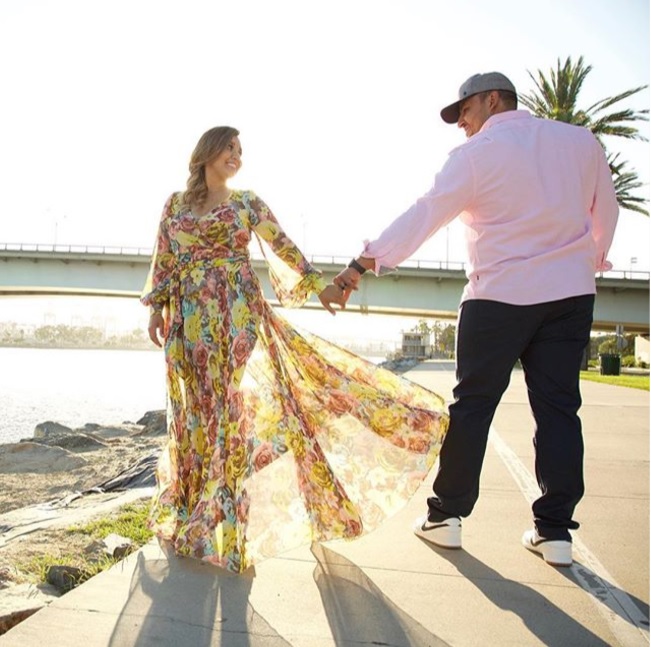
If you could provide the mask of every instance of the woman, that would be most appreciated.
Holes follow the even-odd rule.
[[[164,206],[152,266],[141,301],[152,308],[148,334],[159,347],[164,337],[167,376],[169,441],[158,466],[158,490],[152,505],[151,524],[158,536],[172,542],[177,553],[205,560],[239,573],[261,558],[315,540],[356,537],[374,527],[408,500],[433,464],[448,423],[441,398],[312,335],[298,333],[265,301],[247,249],[253,235],[266,242],[281,261],[286,277],[273,266],[278,259],[267,253],[272,284],[282,306],[301,306],[313,292],[332,313],[331,303],[345,304],[346,295],[323,279],[286,235],[266,204],[251,191],[232,190],[226,185],[242,165],[238,130],[219,126],[203,133],[191,157],[186,191],[172,194]]]

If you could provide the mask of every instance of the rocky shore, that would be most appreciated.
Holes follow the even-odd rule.
[[[66,591],[66,585],[52,577],[52,584],[39,584],[29,581],[17,566],[21,563],[44,554],[63,555],[83,551],[109,552],[108,546],[86,546],[82,539],[72,540],[65,528],[106,514],[134,498],[150,495],[155,482],[155,466],[166,437],[165,411],[150,411],[136,422],[107,426],[90,423],[79,429],[72,429],[51,421],[37,425],[33,437],[0,446],[0,635]]]

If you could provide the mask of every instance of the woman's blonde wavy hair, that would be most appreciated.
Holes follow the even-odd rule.
[[[218,126],[207,131],[201,136],[192,153],[189,164],[190,175],[186,184],[186,188],[181,201],[187,206],[202,206],[205,201],[208,190],[205,178],[205,166],[215,159],[227,146],[234,137],[239,135],[239,131],[233,127],[225,126]]]

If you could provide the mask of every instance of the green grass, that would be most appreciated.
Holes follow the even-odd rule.
[[[581,379],[613,385],[639,389],[648,391],[650,387],[649,375],[636,375],[630,374],[610,375],[604,375],[591,371],[581,371]]]
[[[49,569],[53,566],[71,566],[79,568],[82,572],[80,576],[71,584],[70,589],[78,586],[92,577],[116,564],[119,560],[108,555],[92,561],[84,559],[83,555],[71,554],[67,554],[56,556],[45,554],[30,558],[29,560],[22,562],[17,565],[20,571],[26,575],[35,577],[40,582],[46,582]]]
[[[84,525],[70,527],[65,530],[68,535],[83,535],[88,537],[88,543],[102,540],[112,533],[131,539],[135,550],[147,543],[154,534],[147,527],[147,519],[149,508],[148,500],[125,505],[114,514],[92,521]],[[74,587],[116,564],[119,560],[107,555],[103,555],[99,557],[89,557],[82,553],[66,553],[55,555],[47,553],[32,557],[28,560],[17,564],[18,569],[26,575],[42,582],[46,582],[49,569],[56,565],[78,567],[83,573],[74,584]]]
[[[82,526],[74,526],[68,529],[68,533],[78,533],[88,535],[94,539],[103,539],[111,533],[115,533],[132,540],[135,544],[144,545],[153,535],[152,531],[147,528],[147,520],[149,504],[143,502],[124,506],[116,517],[107,517],[92,521]]]

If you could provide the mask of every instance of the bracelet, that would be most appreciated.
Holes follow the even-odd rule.
[[[348,264],[348,267],[353,269],[357,271],[360,275],[364,274],[367,271],[365,267],[364,267],[354,259]]]

